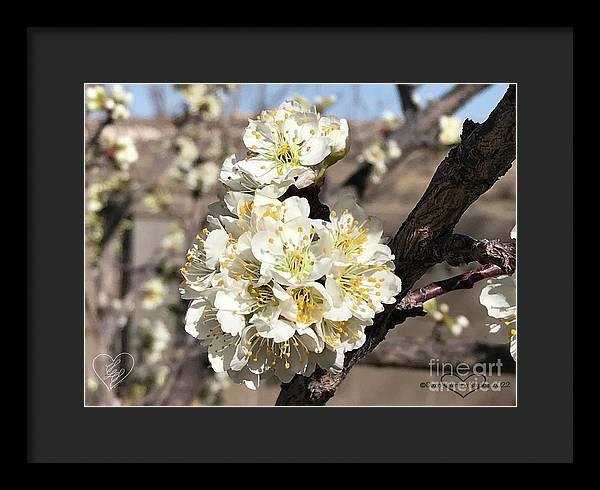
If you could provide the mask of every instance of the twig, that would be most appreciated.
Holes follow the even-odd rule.
[[[86,160],[90,160],[97,148],[98,143],[101,135],[103,131],[106,127],[114,122],[111,114],[109,113],[99,124],[87,143],[86,147],[90,153]],[[88,168],[94,165],[92,162],[85,162]]]
[[[438,282],[434,282],[426,286],[410,292],[396,305],[396,309],[400,310],[413,305],[423,304],[424,302],[452,291],[463,289],[471,289],[479,281],[489,278],[497,277],[505,274],[505,271],[500,267],[496,265],[486,265],[471,271],[466,272]]]

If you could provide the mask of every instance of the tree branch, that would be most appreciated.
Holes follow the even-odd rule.
[[[446,339],[441,341],[431,337],[427,338],[419,338],[405,337],[393,342],[386,342],[365,357],[362,363],[369,365],[383,367],[396,367],[416,369],[429,369],[431,360],[438,359],[442,362],[451,364],[455,366],[462,362],[472,366],[478,363],[492,364],[501,361],[502,372],[514,374],[516,365],[506,344],[495,345],[463,339]]]
[[[404,116],[406,122],[412,121],[416,115],[419,110],[419,106],[415,102],[413,98],[413,93],[416,87],[415,85],[411,84],[397,84],[396,87],[400,100]]]
[[[415,143],[421,145],[437,142],[437,134],[439,131],[439,120],[442,115],[452,115],[461,107],[473,97],[485,89],[489,87],[489,84],[457,84],[450,90],[419,113],[419,117],[415,120],[414,129],[417,133],[417,137],[416,141],[408,141],[407,136],[403,136],[400,127],[398,130],[398,142],[401,148],[409,147]]]
[[[406,114],[405,123],[392,133],[391,138],[396,140],[405,157],[417,148],[429,147],[438,145],[439,122],[440,116],[452,114],[473,97],[490,86],[487,84],[458,84],[449,91],[423,110],[417,110],[412,112],[415,105],[411,98],[412,92],[404,85],[397,85],[403,108],[409,107],[410,116]],[[365,164],[355,171],[341,186],[355,187],[359,197],[364,193],[371,170],[371,165]]]
[[[478,268],[449,278],[444,280],[431,283],[428,285],[412,291],[405,295],[403,299],[395,305],[395,312],[390,316],[390,321],[396,324],[402,322],[409,316],[415,316],[415,309],[421,307],[424,302],[440,296],[452,291],[463,289],[471,289],[478,282],[485,279],[496,277],[506,274],[505,270],[497,265],[489,264]]]
[[[444,239],[433,248],[434,258],[440,263],[444,261],[453,267],[472,262],[477,262],[483,265],[490,264],[494,264],[502,268],[505,274],[512,274],[516,266],[516,242],[503,242],[499,240],[478,240],[465,235],[453,234]]]
[[[101,134],[106,127],[114,122],[113,117],[108,113],[105,118],[101,120],[88,142],[87,146],[90,147],[96,145],[99,140]]]
[[[397,301],[402,300],[417,280],[440,260],[439,244],[451,236],[454,228],[465,211],[503,175],[507,172],[515,158],[516,104],[516,88],[512,85],[484,123],[478,124],[466,119],[463,128],[461,143],[452,149],[439,166],[423,196],[398,231],[391,245],[395,256],[396,274],[403,280],[403,289]],[[338,373],[317,370],[309,379],[297,374],[290,383],[283,384],[276,405],[324,405],[334,394],[336,389],[347,375],[354,364],[371,352],[385,337],[388,331],[396,325],[392,315],[397,309],[394,304],[389,306],[376,317],[373,325],[367,328],[367,340],[361,348],[347,353],[343,370]]]
[[[502,176],[509,170],[515,158],[516,102],[515,86],[511,85],[502,99],[484,123],[479,124],[467,119],[464,124],[460,144],[451,149],[436,171],[427,189],[413,210],[399,229],[392,243],[392,249],[396,255],[396,273],[402,278],[404,294],[432,266],[440,261],[439,245],[450,238],[454,228],[468,207],[490,188]]]

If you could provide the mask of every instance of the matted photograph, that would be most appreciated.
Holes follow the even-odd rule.
[[[517,85],[510,80],[493,83],[406,83],[348,84],[149,83],[124,82],[89,81],[82,88],[85,183],[85,322],[82,403],[86,407],[238,407],[242,406],[385,407],[517,407]]]

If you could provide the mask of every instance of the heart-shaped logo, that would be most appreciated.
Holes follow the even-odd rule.
[[[122,352],[113,358],[107,354],[99,354],[93,359],[92,366],[96,375],[109,391],[120,384],[131,372],[134,366],[134,358],[129,352]]]
[[[487,381],[486,375],[473,373],[463,379],[459,376],[455,374],[445,374],[441,377],[440,381],[444,387],[464,398],[477,390]],[[473,379],[469,381],[472,377]]]

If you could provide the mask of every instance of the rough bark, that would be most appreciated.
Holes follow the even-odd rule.
[[[477,240],[469,236],[457,234],[452,234],[434,248],[434,257],[439,262],[445,262],[452,266],[457,266],[473,262],[477,262],[481,264],[494,264],[505,270],[505,273],[510,274],[514,272],[516,265],[516,242],[502,242],[498,240]]]
[[[391,245],[395,256],[396,274],[403,280],[403,288],[398,298],[399,302],[410,291],[415,282],[440,260],[440,244],[449,240],[456,225],[465,211],[503,175],[507,172],[515,158],[516,106],[516,87],[512,85],[484,123],[478,124],[466,119],[464,124],[460,144],[452,149],[439,166],[423,196],[398,231]],[[276,405],[324,405],[334,394],[336,389],[350,371],[353,365],[372,351],[385,337],[387,333],[397,323],[392,319],[397,306],[389,305],[375,320],[374,325],[367,328],[367,340],[361,348],[347,353],[343,370],[339,373],[318,370],[310,377],[297,376],[289,383],[283,385]]]
[[[396,255],[396,271],[403,281],[403,292],[408,291],[416,281],[432,266],[439,261],[439,243],[448,240],[460,218],[468,208],[502,176],[509,170],[515,158],[516,106],[515,86],[511,85],[504,96],[484,123],[479,124],[467,119],[464,124],[460,144],[451,149],[436,171],[424,194],[398,231],[392,243],[392,248]]]

